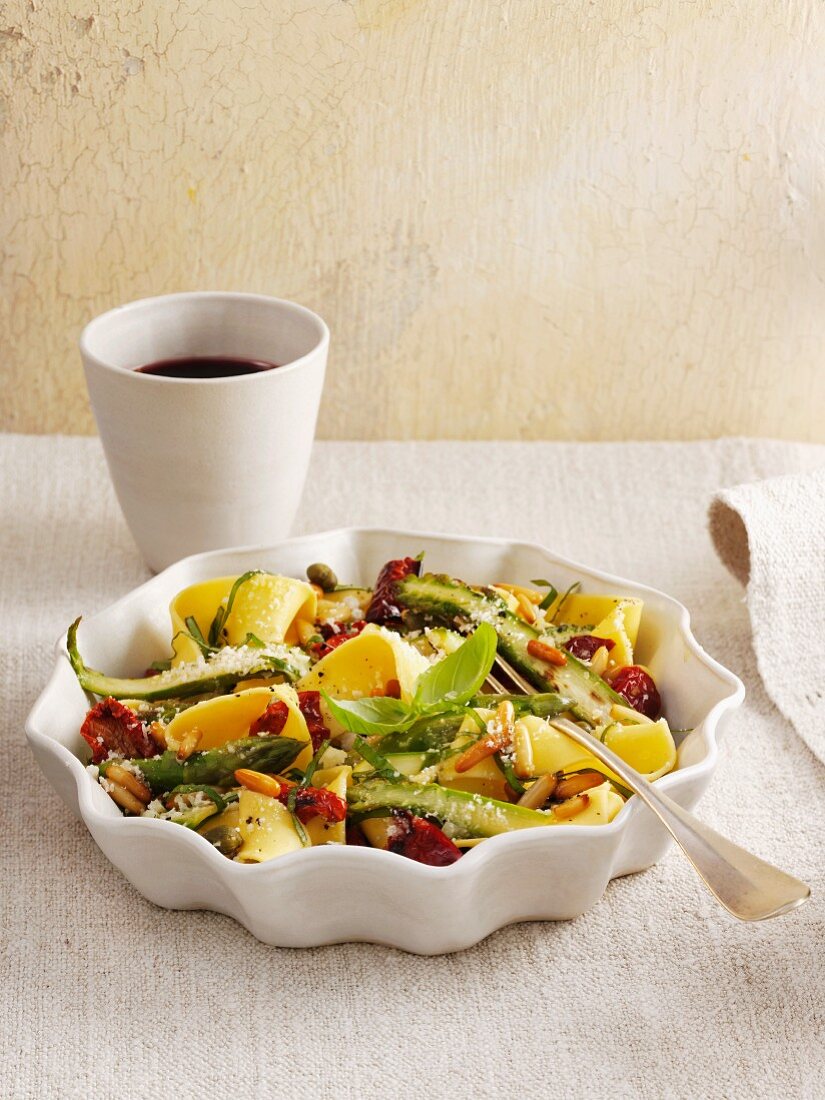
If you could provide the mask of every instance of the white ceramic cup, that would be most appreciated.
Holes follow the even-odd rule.
[[[329,332],[322,319],[301,305],[253,294],[200,292],[141,299],[103,314],[88,324],[81,334],[80,347],[90,399],[118,500],[143,558],[156,571],[191,553],[235,545],[275,543],[288,535],[301,497],[313,441],[328,352]],[[134,368],[165,360],[201,356],[220,356],[274,362],[279,368],[241,376],[193,380],[142,374]]]

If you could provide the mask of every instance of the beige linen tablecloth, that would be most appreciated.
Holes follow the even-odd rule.
[[[462,955],[427,959],[362,944],[295,952],[265,947],[223,915],[158,910],[132,891],[40,777],[23,739],[24,716],[51,669],[53,641],[78,612],[93,613],[147,577],[113,499],[97,440],[0,437],[1,560],[0,681],[3,690],[0,813],[4,1004],[0,1016],[3,1097],[398,1097],[538,1096],[579,1097],[811,1097],[823,1095],[825,770],[766,697],[758,677],[742,591],[717,560],[705,526],[711,494],[722,487],[825,463],[825,448],[740,440],[695,444],[318,444],[297,532],[357,523],[508,536],[540,541],[561,553],[665,589],[689,605],[698,639],[745,681],[749,697],[724,741],[719,769],[699,811],[711,824],[812,883],[814,900],[797,914],[764,925],[742,926],[720,912],[677,850],[647,873],[614,882],[595,909],[572,923],[510,926]],[[820,660],[818,637],[806,659]]]

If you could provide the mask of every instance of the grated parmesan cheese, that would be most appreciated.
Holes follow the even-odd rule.
[[[172,689],[182,681],[202,677],[230,674],[235,675],[240,679],[260,669],[268,657],[282,661],[293,669],[299,677],[309,671],[310,658],[302,649],[281,643],[270,643],[261,648],[246,645],[238,646],[224,646],[207,658],[200,656],[198,660],[184,663],[160,673],[152,681],[160,688],[168,687]]]

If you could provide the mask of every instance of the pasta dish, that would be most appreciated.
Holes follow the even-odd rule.
[[[383,849],[431,866],[447,866],[492,836],[525,828],[607,825],[631,795],[616,775],[558,728],[560,719],[577,722],[652,781],[676,767],[676,748],[651,671],[633,659],[644,606],[638,598],[582,592],[578,585],[560,593],[549,580],[469,584],[446,574],[424,572],[420,557],[386,562],[371,589],[339,582],[329,565],[311,564],[304,580],[260,570],[202,581],[179,592],[171,602],[171,649],[139,678],[112,677],[87,666],[78,648],[78,619],[68,631],[68,654],[80,684],[93,702],[79,732],[91,755],[90,774],[123,813],[191,829],[224,856],[243,864],[263,863],[303,848],[329,844],[362,845]],[[507,668],[533,688],[527,695],[508,679]]]

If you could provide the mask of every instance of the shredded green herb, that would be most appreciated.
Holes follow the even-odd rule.
[[[554,623],[557,621],[559,614],[567,599],[572,595],[581,589],[581,582],[574,582],[565,592],[559,601],[554,613],[550,621]]]
[[[300,783],[300,787],[305,787],[310,786],[315,773],[319,766],[322,757],[330,745],[330,739],[325,739],[321,744],[308,765]]]
[[[225,604],[218,607],[208,632],[208,644],[214,647],[219,645],[223,629],[230,614],[238,591],[242,585],[252,577],[261,574],[263,570],[256,569],[248,571],[237,578],[231,588]]]
[[[353,747],[373,768],[378,775],[389,780],[402,780],[402,776],[389,762],[383,755],[359,735],[355,733]]]
[[[504,776],[507,783],[516,794],[520,796],[524,794],[527,788],[523,784],[516,775],[512,763],[505,758],[502,753],[498,752],[493,756],[497,764]]]
[[[227,803],[227,799],[210,786],[194,784],[183,784],[174,788],[169,792],[169,796],[189,794],[197,792],[201,792],[209,798],[214,804],[219,812],[225,810]]]
[[[538,607],[542,610],[547,610],[551,606],[558,596],[558,591],[552,583],[544,579],[534,579],[530,583],[542,587],[546,587],[548,590]]]
[[[214,651],[214,647],[209,645],[204,638],[199,626],[194,616],[188,616],[184,621],[189,633],[189,635],[198,647],[204,657],[209,657]]]

